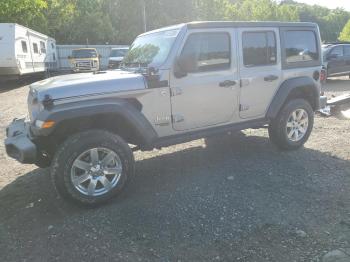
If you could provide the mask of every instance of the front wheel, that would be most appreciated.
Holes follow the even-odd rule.
[[[64,142],[55,154],[52,164],[51,171],[51,175],[55,186],[59,194],[81,204],[93,206],[105,202],[117,194],[124,186],[126,182],[132,175],[134,171],[134,160],[132,152],[127,143],[119,136],[103,130],[92,130],[73,135]]]
[[[295,99],[289,101],[281,110],[275,119],[272,120],[269,126],[269,135],[270,139],[275,145],[281,149],[288,150],[293,150],[298,148],[302,146],[308,139],[311,133],[313,127],[314,119],[314,113],[312,108],[309,102],[303,99]]]

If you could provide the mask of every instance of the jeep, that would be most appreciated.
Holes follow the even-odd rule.
[[[314,112],[326,103],[325,97],[320,96],[320,75],[322,64],[321,45],[318,25],[311,23],[260,22],[192,22],[164,28],[145,33],[136,38],[118,70],[76,74],[54,77],[30,85],[28,99],[29,117],[25,119],[15,119],[8,128],[5,143],[7,154],[22,163],[33,163],[41,167],[51,167],[52,181],[61,196],[86,205],[99,205],[120,192],[134,174],[134,150],[146,151],[198,139],[246,129],[268,127],[269,138],[279,149],[292,150],[301,147],[309,137],[314,123]]]

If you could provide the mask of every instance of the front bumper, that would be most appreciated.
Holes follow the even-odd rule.
[[[37,148],[30,138],[29,126],[24,119],[16,119],[7,127],[6,132],[7,137],[5,140],[5,146],[7,154],[11,157],[22,163],[26,164],[30,164],[35,163],[37,156]]]

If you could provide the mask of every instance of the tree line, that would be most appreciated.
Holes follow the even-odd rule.
[[[271,0],[0,0],[0,22],[11,22],[21,24],[53,37],[61,44],[83,44],[87,43],[94,44],[130,44],[135,37],[144,31],[144,22],[143,15],[145,9],[147,30],[150,30],[168,25],[198,20],[262,21],[291,21],[314,22],[319,25],[323,42],[331,42],[340,40],[350,40],[350,13],[340,8],[332,10],[316,5],[312,6],[288,0],[277,1]],[[348,28],[344,27],[349,20]]]

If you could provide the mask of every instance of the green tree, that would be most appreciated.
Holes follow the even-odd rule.
[[[339,36],[339,40],[342,41],[350,41],[350,20],[349,20],[344,27]]]
[[[45,20],[44,11],[47,7],[47,2],[44,0],[0,0],[0,22],[3,23],[5,22],[10,23],[16,23],[33,28],[38,30],[42,29],[41,25]]]

